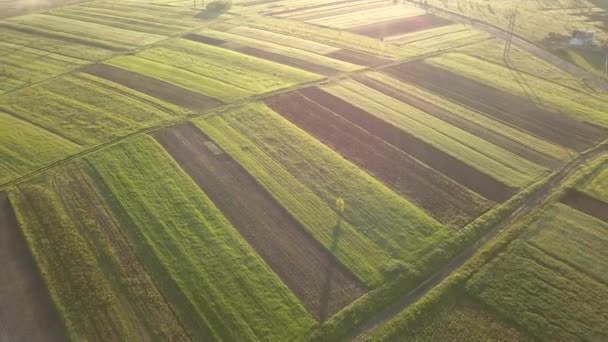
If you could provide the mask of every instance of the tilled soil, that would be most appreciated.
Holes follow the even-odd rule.
[[[41,277],[20,230],[18,223],[10,203],[5,193],[0,193],[0,341],[67,341],[62,322],[51,300],[43,280]]]
[[[327,54],[326,56],[339,60],[354,64],[365,66],[377,66],[387,64],[390,60],[379,57],[366,54],[350,50],[343,49]]]
[[[476,195],[447,177],[422,164],[407,154],[366,131],[300,93],[296,92],[276,96],[265,101],[272,109],[329,146],[351,161],[369,172],[393,189],[421,207],[434,218],[448,226],[457,228],[463,226],[492,206],[492,203]]]
[[[373,38],[381,39],[387,37],[439,27],[453,24],[453,22],[447,19],[430,14],[423,14],[425,15],[414,16],[405,18],[401,18],[393,20],[356,27],[349,30],[351,32]]]
[[[533,102],[504,91],[491,87],[477,81],[420,61],[416,61],[395,66],[387,69],[393,76],[421,87],[469,107],[494,118],[513,125],[556,144],[581,152],[587,150],[608,137],[608,130],[571,118],[564,114],[558,113],[537,105]]]
[[[372,79],[362,76],[358,76],[357,81],[383,93],[410,105],[447,123],[479,137],[491,143],[539,165],[552,169],[559,167],[563,162],[541,153],[533,149],[528,146],[515,141],[505,136],[478,125],[422,99],[403,91],[396,89]]]
[[[163,81],[123,69],[104,64],[97,64],[86,69],[85,72],[125,86],[132,89],[159,99],[191,110],[196,112],[205,110],[222,105],[221,101]]]
[[[347,102],[317,88],[308,88],[301,91],[304,95],[344,118],[427,165],[487,199],[496,202],[504,202],[514,194],[516,190],[483,173],[429,144]]]
[[[348,270],[322,245],[316,240],[260,185],[238,163],[216,146],[196,127],[189,122],[155,133],[155,137],[209,197],[232,224],[299,299],[302,303],[317,320],[323,321],[359,297],[367,291],[366,287]]]
[[[320,65],[319,65],[303,60],[259,49],[225,41],[213,38],[206,37],[195,34],[187,34],[184,38],[201,43],[222,47],[227,49],[245,54],[250,56],[259,58],[307,71],[323,75],[334,75],[340,71]]]
[[[599,219],[603,221],[608,222],[608,203],[602,201],[588,195],[584,193],[574,189],[570,189],[559,201],[569,206],[586,214],[590,215]]]

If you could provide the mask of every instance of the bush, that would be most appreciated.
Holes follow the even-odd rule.
[[[220,12],[224,12],[230,10],[232,6],[232,1],[230,0],[216,0],[209,2],[205,8],[209,11]]]

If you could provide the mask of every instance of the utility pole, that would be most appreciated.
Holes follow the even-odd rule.
[[[512,42],[514,31],[517,12],[513,11],[509,16],[509,20],[507,34],[507,38],[505,43],[505,47],[503,55],[503,59],[508,60],[510,56],[510,54]]]

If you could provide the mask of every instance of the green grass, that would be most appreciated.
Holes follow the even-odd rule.
[[[401,90],[426,101],[464,119],[489,130],[507,137],[512,140],[553,158],[559,160],[568,160],[574,156],[576,152],[554,144],[524,131],[482,114],[467,107],[462,106],[425,90],[380,72],[372,72],[364,74],[367,77],[387,85],[393,88]]]
[[[512,71],[506,66],[463,53],[448,53],[426,60],[430,63],[460,74],[476,79],[489,85],[529,99],[537,103],[540,99],[542,104],[583,121],[587,121],[601,126],[608,127],[608,116],[604,115],[608,112],[608,95],[598,93],[590,96],[588,89],[581,87],[573,88],[536,76],[526,73]],[[494,50],[499,48],[495,45]]]
[[[527,242],[569,265],[608,285],[608,224],[562,204],[557,203],[546,210],[542,217],[530,227],[523,236]]]
[[[382,7],[374,9],[368,9],[364,11],[359,11],[331,16],[331,10],[327,12],[328,16],[322,18],[309,20],[308,22],[338,29],[346,29],[402,18],[403,18],[425,14],[423,10],[415,7],[396,6]]]
[[[37,86],[23,89],[6,95],[0,98],[0,107],[22,118],[48,130],[79,145],[91,145],[122,136],[144,127],[186,114],[186,111],[126,88],[86,74],[76,74],[55,79]]]
[[[296,298],[244,240],[209,199],[152,138],[143,137],[126,144],[118,145],[86,159],[94,170],[96,180],[106,199],[117,213],[138,253],[157,283],[180,313],[183,322],[195,322],[203,327],[196,329],[196,339],[225,340],[273,340],[282,341],[302,338],[315,322]]]
[[[183,39],[179,39],[165,45],[144,50],[134,56],[124,56],[113,59],[107,63],[163,80],[190,89],[226,102],[240,99],[255,95],[290,87],[305,82],[320,79],[321,76],[293,68],[242,54],[225,49],[194,42]]]
[[[67,72],[80,67],[89,63],[88,61],[65,56],[63,55],[7,42],[0,41],[0,82],[5,83],[0,89],[0,94],[20,87],[29,85]]]
[[[277,19],[269,17],[253,17],[245,22],[250,26],[269,31],[293,36],[304,39],[318,42],[332,46],[353,50],[374,55],[382,56],[393,59],[408,55],[412,52],[389,44],[386,44],[378,40],[346,32],[326,28],[322,28],[292,20],[284,19]]]
[[[583,185],[578,188],[585,192],[598,199],[608,202],[608,164],[603,166],[600,170],[598,174],[591,178]]]
[[[517,156],[469,133],[461,130],[415,108],[354,81],[346,80],[323,88],[330,93],[345,100],[377,117],[430,144],[471,166],[485,173],[509,186],[518,187],[523,187],[539,177],[546,174],[547,170],[531,162]]]
[[[314,139],[262,104],[254,104],[239,109],[196,120],[198,126],[240,163],[297,219],[322,243],[333,251],[341,261],[366,283],[373,286],[377,285],[381,279],[381,273],[392,257],[412,264],[436,246],[438,242],[452,238],[452,233],[428,216],[420,209],[396,194],[330,149]],[[333,235],[338,215],[334,212],[335,200],[342,196],[347,203],[337,252],[332,249]]]
[[[2,156],[0,163],[0,184],[4,183],[32,171],[38,167],[76,152],[80,149],[80,146],[10,115],[0,112],[0,156]]]
[[[608,308],[605,304],[605,300],[608,296],[608,289],[605,284],[600,283],[562,262],[552,257],[533,246],[520,240],[511,244],[507,250],[484,267],[467,282],[467,290],[508,319],[516,323],[532,336],[549,340],[605,340],[608,336]]]
[[[291,47],[282,45],[272,42],[268,42],[251,37],[241,36],[236,34],[206,29],[197,33],[205,36],[223,40],[234,43],[259,49],[265,51],[278,54],[305,61],[337,70],[345,72],[354,71],[362,68],[363,67],[328,57],[324,56],[320,54],[302,50],[296,47]]]
[[[262,41],[277,44],[282,46],[289,47],[314,53],[323,55],[334,52],[339,50],[339,48],[329,45],[284,34],[277,33],[245,26],[238,26],[228,30],[229,33]]]
[[[51,296],[72,340],[102,341],[107,339],[116,340],[132,340],[137,338],[136,330],[119,300],[112,291],[110,284],[103,274],[87,241],[79,232],[76,224],[62,205],[60,197],[52,189],[51,180],[47,179],[33,183],[29,183],[11,191],[9,195],[16,212],[21,228]]]
[[[42,14],[32,14],[8,19],[4,22],[10,26],[23,27],[32,27],[40,30],[53,32],[68,37],[79,37],[87,40],[125,49],[148,45],[159,41],[166,38],[166,36],[134,31],[93,23]]]

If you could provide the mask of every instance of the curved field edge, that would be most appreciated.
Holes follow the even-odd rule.
[[[316,324],[312,318],[289,290],[244,240],[209,199],[167,153],[148,135],[121,145],[114,146],[103,152],[86,158],[93,172],[93,177],[125,228],[125,232],[160,288],[175,306],[184,324],[193,330],[195,339],[205,338],[220,339],[293,339],[303,335]]]

